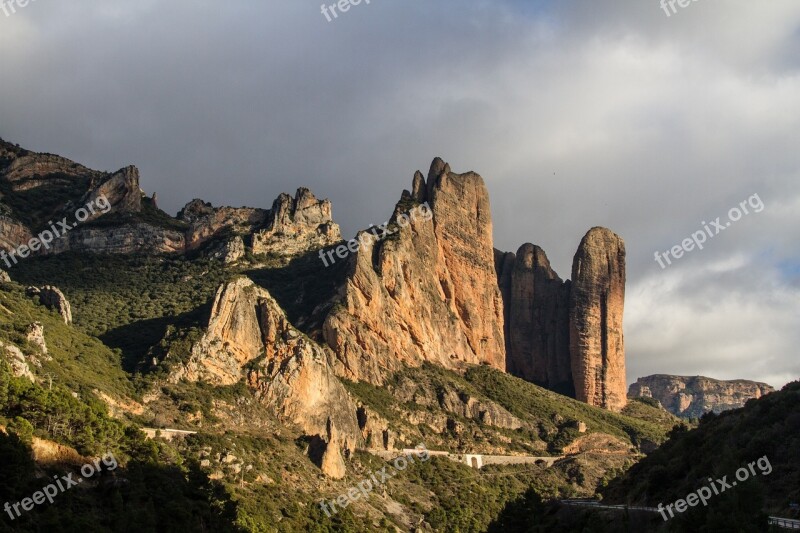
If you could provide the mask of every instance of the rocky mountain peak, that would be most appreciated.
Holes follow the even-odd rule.
[[[395,232],[390,238],[361,247],[351,260],[352,268],[339,303],[326,319],[323,329],[325,339],[337,355],[337,372],[350,378],[382,383],[387,374],[407,364],[415,367],[428,360],[452,369],[460,363],[484,363],[505,370],[502,299],[496,281],[492,242],[492,229],[488,195],[483,179],[475,173],[454,174],[442,159],[433,160],[427,184],[419,171],[413,176],[411,197],[398,203],[392,218]],[[432,216],[417,216],[420,201],[428,202]],[[407,213],[412,214],[405,220],[399,215]]]
[[[606,228],[594,227],[584,236],[573,260],[572,283],[570,298],[570,351],[577,398],[590,404],[620,410],[626,403],[625,359],[623,329],[623,319],[625,288],[625,245],[621,238]]]

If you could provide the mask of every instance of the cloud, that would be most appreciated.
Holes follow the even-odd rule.
[[[626,239],[629,269],[627,324],[629,380],[654,372],[694,373],[774,380],[777,385],[798,375],[793,353],[796,309],[779,294],[795,294],[798,284],[798,173],[800,4],[793,0],[697,2],[668,18],[654,2],[422,1],[363,3],[329,24],[315,3],[286,0],[228,3],[181,0],[167,3],[77,0],[66,5],[42,0],[1,21],[0,135],[32,149],[59,153],[94,167],[113,170],[131,163],[140,167],[147,192],[157,191],[161,205],[174,212],[195,196],[220,204],[270,206],[274,196],[302,185],[333,201],[335,217],[347,234],[386,218],[416,169],[426,170],[433,156],[443,156],[458,171],[474,170],[484,175],[492,197],[496,247],[509,251],[528,241],[541,245],[562,277],[568,277],[572,256],[584,232],[596,224],[610,227]],[[653,260],[653,252],[666,249],[756,192],[768,207],[663,272]],[[708,268],[741,259],[746,265],[714,277]],[[723,313],[709,311],[702,302],[721,303]],[[753,324],[753,336],[738,336],[745,324]],[[745,272],[758,279],[774,278],[774,285],[746,279]],[[652,325],[656,316],[668,334]]]

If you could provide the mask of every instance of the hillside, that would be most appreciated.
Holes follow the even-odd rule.
[[[787,385],[781,390],[756,400],[749,400],[745,407],[717,415],[705,414],[696,430],[674,432],[669,441],[633,467],[623,476],[612,483],[604,493],[606,501],[656,506],[659,502],[672,502],[705,484],[708,477],[716,479],[727,476],[731,481],[738,469],[762,458],[768,458],[757,470],[758,474],[740,486],[710,501],[707,508],[694,507],[682,520],[722,520],[723,515],[731,517],[731,521],[757,519],[761,510],[777,516],[791,517],[797,511],[790,508],[789,504],[800,499],[800,383],[794,382]],[[768,473],[758,469],[769,463]]]
[[[12,390],[1,412],[8,426],[24,440],[26,432],[72,446],[85,455],[113,452],[122,465],[116,475],[137,487],[146,482],[139,471],[146,464],[154,483],[162,483],[172,475],[186,494],[222,483],[212,492],[229,511],[217,517],[221,530],[259,530],[252,524],[286,520],[282,531],[299,531],[313,523],[336,532],[347,524],[355,531],[375,530],[363,521],[365,516],[375,516],[373,524],[403,523],[416,515],[439,532],[459,523],[470,530],[482,531],[506,503],[533,487],[547,497],[589,496],[609,470],[624,468],[636,459],[635,444],[663,440],[673,421],[657,422],[658,410],[643,405],[637,419],[609,412],[556,394],[486,367],[470,367],[462,374],[431,366],[404,371],[393,378],[389,389],[354,383],[347,384],[364,409],[386,418],[395,435],[406,444],[424,442],[429,449],[462,452],[547,455],[564,453],[564,447],[580,439],[577,422],[586,423],[586,435],[609,435],[619,446],[612,454],[589,444],[551,469],[526,466],[489,466],[479,471],[438,457],[410,469],[388,487],[391,505],[374,498],[330,519],[315,505],[322,496],[335,497],[370,471],[380,470],[381,460],[360,451],[348,460],[345,480],[321,482],[319,470],[303,453],[308,444],[301,432],[266,413],[246,387],[209,387],[202,384],[167,384],[149,390],[145,403],[131,384],[132,375],[122,371],[120,355],[80,330],[96,328],[92,321],[103,316],[115,326],[138,323],[131,312],[114,315],[82,311],[93,302],[101,302],[108,289],[98,280],[88,280],[82,285],[65,285],[74,299],[75,326],[66,326],[59,316],[26,297],[23,287],[12,282],[1,285],[3,342],[20,346],[28,359],[41,355],[22,336],[31,321],[42,322],[51,360],[31,367],[36,385],[23,378],[9,378]],[[166,524],[164,516],[151,510],[147,501],[158,501],[161,488],[148,485],[149,500],[126,491],[97,488],[61,504],[42,516],[35,514],[25,522],[32,529],[87,505],[99,511],[106,502],[121,500],[138,518],[129,522],[145,529],[148,520]],[[78,426],[89,431],[89,416],[108,429],[91,431],[92,441],[81,432],[69,434],[48,424],[49,402],[61,395]],[[197,435],[178,442],[146,443],[137,428],[154,425],[200,430]],[[109,264],[127,274],[159,277],[137,260],[119,258]],[[48,261],[65,270],[69,255],[33,262],[27,275],[48,270]],[[167,287],[172,276],[170,268],[159,270],[165,282],[143,281],[144,286]],[[97,531],[120,530],[97,516],[92,525]],[[470,487],[470,497],[451,498],[448,491],[455,487]],[[118,419],[111,418],[101,398],[112,399]],[[24,456],[25,445],[7,437],[7,444]],[[43,396],[39,409],[23,398]],[[473,414],[465,407],[476,401],[483,406]],[[33,475],[33,464],[22,463],[21,470]],[[396,404],[398,395],[407,395],[410,403]],[[140,375],[140,387],[155,377]],[[415,416],[426,423],[409,424],[409,416]],[[48,376],[53,378],[53,392],[47,392]],[[147,301],[123,300],[146,306]],[[280,456],[280,463],[267,459]]]

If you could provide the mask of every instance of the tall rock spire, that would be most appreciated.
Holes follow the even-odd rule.
[[[617,411],[626,405],[625,355],[623,333],[623,320],[625,285],[625,246],[623,240],[606,228],[594,227],[584,236],[573,260],[569,321],[571,366],[575,385],[576,398],[587,403]]]

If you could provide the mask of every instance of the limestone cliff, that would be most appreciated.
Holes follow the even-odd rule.
[[[598,406],[618,410],[625,406],[624,386],[625,382],[624,347],[622,333],[625,275],[625,252],[622,240],[606,228],[592,228],[583,239],[573,261],[572,281],[562,281],[552,268],[544,251],[536,245],[524,244],[515,255],[495,251],[495,267],[505,306],[507,367],[510,373],[544,387]]]
[[[561,280],[553,270],[543,250],[537,246],[525,243],[511,259],[513,266],[506,274],[510,280],[508,291],[508,331],[506,343],[508,353],[525,355],[508,358],[508,368],[510,373],[549,389],[572,396],[574,392],[569,355],[569,304],[570,284]]]
[[[460,363],[487,364],[505,370],[502,298],[496,282],[492,242],[492,226],[488,195],[482,178],[474,173],[456,174],[438,157],[432,164],[426,182],[419,171],[414,178],[411,192],[405,192],[391,219],[389,237],[379,241],[365,239],[360,249],[350,257],[349,273],[339,299],[323,325],[324,338],[337,356],[337,373],[349,378],[380,384],[388,374],[408,365],[418,366],[427,360],[452,369]],[[428,202],[429,216],[405,216],[420,212],[420,202]]]
[[[299,188],[294,198],[286,194],[281,194],[274,202],[269,214],[266,227],[255,231],[252,237],[253,254],[271,254],[283,256],[292,256],[333,244],[341,240],[340,227],[332,221],[332,207],[329,200],[319,200],[306,188]]]
[[[218,385],[231,385],[244,378],[260,400],[271,408],[280,418],[298,424],[307,435],[326,435],[329,419],[336,426],[339,443],[351,450],[359,440],[360,431],[356,417],[357,408],[334,373],[330,363],[333,355],[322,346],[310,340],[292,326],[279,306],[267,291],[246,278],[239,278],[224,285],[218,290],[205,334],[193,347],[189,360],[178,367],[171,376],[171,381],[202,381]]]
[[[140,187],[138,168],[129,166],[113,173],[92,170],[59,156],[28,151],[0,140],[0,248],[8,251],[28,242],[35,234],[64,217],[73,228],[65,235],[54,240],[49,248],[36,252],[42,255],[72,251],[108,254],[157,253],[181,253],[197,249],[209,241],[240,238],[256,254],[290,257],[341,241],[340,228],[332,221],[331,206],[329,200],[317,200],[308,189],[299,188],[294,198],[283,193],[276,199],[272,209],[217,207],[199,200],[190,201],[175,219],[158,208],[155,194],[149,199]],[[108,200],[109,208],[96,211],[78,224],[75,220],[75,211],[88,204],[99,205],[95,202],[100,196]],[[231,263],[245,254],[235,240],[233,253],[225,252],[218,257]],[[39,202],[31,208],[31,196],[49,198],[47,203]]]
[[[589,404],[620,411],[626,403],[625,357],[623,331],[623,318],[625,287],[625,246],[621,238],[607,229],[594,227],[585,235],[573,260],[572,283],[570,298],[569,325],[571,365],[575,387],[576,398]]]
[[[650,397],[659,401],[666,410],[679,417],[696,418],[708,412],[719,413],[728,410],[743,407],[747,401],[774,392],[774,388],[764,383],[742,380],[723,381],[701,376],[693,376],[654,375],[641,378],[629,387],[628,397]]]

